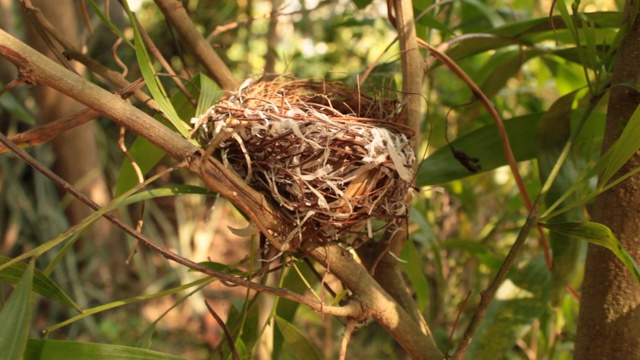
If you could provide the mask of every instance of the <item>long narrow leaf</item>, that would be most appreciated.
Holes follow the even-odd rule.
[[[212,281],[210,277],[206,277],[177,287],[151,294],[137,296],[122,300],[116,301],[85,310],[82,314],[77,315],[67,320],[44,329],[47,333],[77,321],[91,315],[135,302],[159,298],[168,295],[180,292],[195,286],[198,286]]]
[[[275,321],[278,329],[282,334],[286,343],[296,358],[300,360],[320,360],[321,357],[316,348],[310,340],[298,329],[294,325],[283,319],[276,316]]]
[[[32,308],[31,295],[34,270],[34,262],[32,261],[27,267],[15,290],[11,295],[6,304],[0,313],[0,351],[2,359],[11,360],[21,360],[26,347],[31,323]]]
[[[200,73],[199,75],[200,83],[200,93],[198,101],[195,115],[196,117],[204,114],[213,104],[216,97],[216,93],[220,90],[219,89],[215,82],[210,78],[204,74]]]
[[[155,72],[150,58],[139,30],[133,13],[125,6],[131,22],[134,34],[134,41],[135,51],[141,73],[152,96],[168,119],[183,137],[188,137],[190,131],[184,121],[179,117],[159,79],[155,76]]]
[[[39,270],[35,268],[33,279],[33,291],[47,298],[74,309],[80,312],[82,311],[78,305],[51,280],[43,273]],[[28,265],[22,262],[18,262],[0,271],[0,282],[4,282],[16,285],[28,269]],[[12,259],[0,256],[0,264],[4,264]]]
[[[464,152],[471,157],[478,158],[482,171],[486,171],[507,165],[500,137],[495,125],[491,124],[456,139],[451,144],[456,150]],[[456,160],[449,147],[444,147],[439,149],[421,163],[416,182],[418,186],[424,186],[444,183],[477,174],[468,170]],[[541,114],[533,114],[511,119],[504,123],[516,160],[519,161],[528,160],[535,157],[534,143],[535,137],[535,131]]]
[[[61,360],[80,359],[103,360],[129,360],[133,359],[140,360],[184,360],[184,358],[164,353],[139,348],[116,345],[67,341],[49,340],[29,339],[26,353],[25,351],[24,360]]]
[[[619,259],[631,273],[638,282],[640,282],[640,270],[634,260],[608,227],[602,224],[591,222],[566,222],[562,223],[541,223],[542,226],[550,230],[586,241],[593,244],[607,248]]]
[[[562,161],[561,156],[564,149],[571,136],[571,121],[572,105],[578,92],[574,91],[558,99],[542,117],[537,130],[536,149],[540,179],[544,184],[558,161]],[[567,236],[552,231],[550,238],[553,260],[551,291],[551,302],[553,307],[558,306],[566,287],[576,268],[579,252],[582,244],[575,241],[568,241]],[[574,154],[569,153],[545,197],[545,204],[551,205],[569,191],[576,182],[580,175]],[[559,222],[583,220],[584,205],[553,219],[553,222]],[[567,197],[565,201],[578,201],[577,193],[573,191],[571,196]]]
[[[127,205],[156,198],[181,195],[190,195],[195,194],[209,196],[215,196],[216,193],[202,187],[190,185],[174,185],[165,187],[141,191],[129,197],[125,200],[118,204],[118,207],[122,207]]]

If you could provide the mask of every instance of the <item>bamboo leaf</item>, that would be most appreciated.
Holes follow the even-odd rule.
[[[129,197],[120,203],[119,203],[117,207],[121,207],[136,203],[156,198],[181,195],[193,195],[193,194],[209,196],[215,196],[216,193],[202,187],[190,185],[173,185],[171,186],[163,187],[141,191]]]
[[[566,222],[562,223],[539,223],[544,227],[550,230],[582,240],[586,241],[593,244],[604,247],[612,251],[615,256],[622,261],[625,266],[631,273],[638,282],[640,282],[640,270],[634,260],[608,227],[602,224],[591,222]]]
[[[100,19],[100,21],[108,26],[111,31],[118,35],[119,38],[123,40],[126,44],[132,48],[134,48],[134,46],[121,31],[119,27],[112,22],[109,17],[108,17],[101,11],[100,7],[96,4],[94,0],[89,0],[89,4],[95,13]]]
[[[124,6],[130,19],[134,35],[134,43],[135,51],[139,67],[144,80],[152,96],[168,119],[178,132],[186,138],[189,136],[190,131],[185,123],[179,116],[169,98],[164,88],[159,80],[155,75],[155,71],[136,22],[135,17],[128,7]]]
[[[217,92],[220,90],[214,81],[210,78],[204,74],[199,73],[200,87],[200,93],[195,114],[196,117],[202,115],[213,105],[215,100],[217,97]]]
[[[0,313],[0,347],[2,354],[2,358],[8,360],[21,360],[26,347],[31,323],[32,307],[32,286],[34,271],[34,262],[32,261],[26,268],[18,284]]]
[[[286,273],[285,277],[282,283],[282,287],[297,293],[304,293],[307,289],[305,282],[309,283],[313,286],[319,282],[309,266],[299,266],[300,273],[294,271],[290,268]],[[286,299],[280,297],[276,310],[276,315],[287,322],[293,321],[295,315],[300,305],[299,303]],[[274,340],[273,355],[277,358],[280,354],[285,343],[285,340],[281,332],[276,331],[274,334]],[[301,276],[304,277],[305,281],[301,281]]]
[[[495,125],[491,124],[456,139],[451,144],[456,150],[463,151],[471,157],[478,158],[480,162],[482,172],[491,170],[507,164],[499,134]],[[449,147],[441,147],[421,163],[416,180],[418,186],[434,185],[460,179],[476,174],[471,172],[456,160]],[[533,114],[507,120],[504,123],[516,160],[521,161],[532,159],[535,155],[534,143],[535,137],[535,130],[542,114]]]
[[[421,311],[424,310],[427,304],[429,293],[429,286],[422,267],[422,261],[418,253],[413,241],[407,241],[399,257],[407,262],[400,262],[400,267],[407,276],[412,285],[411,287],[415,292],[418,307]]]
[[[578,92],[574,91],[558,99],[543,116],[538,126],[536,137],[536,149],[539,174],[542,182],[545,182],[556,163],[571,134],[571,121],[572,105]],[[565,288],[575,271],[581,244],[575,241],[568,241],[567,236],[553,231],[550,235],[550,242],[553,258],[551,302],[554,307],[559,305]],[[575,160],[571,152],[561,168],[545,198],[545,202],[549,207],[568,192],[577,181],[580,174]],[[583,220],[583,205],[554,218],[553,222]],[[577,200],[576,192],[572,192],[572,196],[566,197],[565,201],[573,201]]]
[[[44,328],[47,333],[70,324],[86,317],[108,310],[136,302],[159,298],[186,290],[212,281],[210,277],[204,277],[195,281],[169,289],[162,291],[146,295],[142,295],[116,301],[84,310],[81,314],[75,316],[60,323]]]
[[[629,120],[622,133],[611,148],[608,150],[592,173],[595,176],[600,168],[604,168],[604,172],[600,181],[602,185],[607,184],[618,171],[637,151],[640,147],[640,122],[640,105],[635,111]]]
[[[64,293],[57,285],[38,269],[34,269],[33,284],[33,290],[44,297],[57,302],[61,304],[72,308],[82,313],[82,311],[79,306]],[[4,282],[16,285],[28,269],[28,265],[22,262],[18,262],[0,271],[0,282]],[[0,265],[1,265],[11,260],[10,258],[0,256]]]
[[[288,347],[297,359],[302,360],[320,360],[322,358],[313,344],[303,333],[292,324],[280,317],[276,316],[275,320],[277,328],[282,334]]]
[[[26,352],[25,351],[24,360],[59,360],[80,359],[103,360],[118,360],[116,359],[129,360],[133,359],[140,360],[184,360],[184,358],[164,353],[139,348],[116,345],[92,343],[52,340],[29,339]]]

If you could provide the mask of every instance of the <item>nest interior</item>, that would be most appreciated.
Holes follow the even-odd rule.
[[[306,241],[337,241],[353,246],[373,237],[374,233],[394,224],[406,215],[405,197],[412,182],[415,157],[410,140],[413,134],[402,122],[403,114],[398,100],[377,99],[363,95],[357,90],[335,83],[310,80],[281,80],[266,82],[246,82],[237,90],[210,108],[205,114],[192,120],[199,128],[197,135],[204,146],[212,146],[225,165],[233,169],[248,183],[278,204],[295,229],[283,239],[290,249]],[[314,234],[313,239],[302,239],[302,233]]]

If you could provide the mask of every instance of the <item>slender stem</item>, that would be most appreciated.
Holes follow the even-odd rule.
[[[515,260],[523,247],[530,232],[532,226],[536,225],[537,219],[537,213],[542,197],[538,197],[533,209],[530,213],[516,240],[510,250],[496,276],[488,287],[481,294],[481,298],[472,318],[468,325],[456,350],[452,357],[455,360],[461,360],[470,344],[477,329],[481,321],[486,314],[488,308],[498,289],[503,282]]]

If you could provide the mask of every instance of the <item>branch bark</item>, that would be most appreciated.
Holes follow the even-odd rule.
[[[281,248],[280,238],[294,229],[288,228],[279,210],[262,195],[245,184],[243,180],[231,173],[218,161],[209,157],[205,159],[203,151],[116,95],[105,90],[77,75],[70,72],[0,29],[0,55],[18,67],[20,79],[30,84],[41,83],[51,87],[75,99],[86,106],[107,116],[116,122],[150,141],[179,162],[188,161],[188,169],[201,179],[212,189],[230,200],[251,218],[269,241],[277,248]],[[435,345],[432,337],[423,335],[421,329],[407,312],[399,306],[349,253],[336,245],[329,245],[325,247],[314,247],[302,249],[305,253],[319,262],[340,279],[353,293],[353,299],[359,302],[364,310],[361,316],[363,320],[370,315],[387,330],[414,359],[442,359],[442,355]]]

